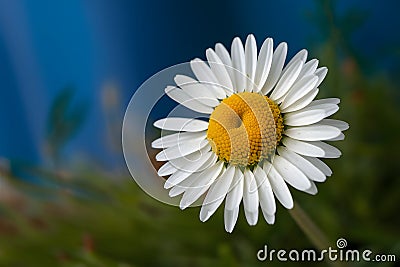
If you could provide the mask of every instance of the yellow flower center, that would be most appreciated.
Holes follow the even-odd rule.
[[[233,165],[246,166],[253,165],[264,159],[269,159],[282,137],[283,127],[283,120],[278,106],[271,100],[267,97],[257,93],[244,92],[232,95],[221,102],[215,109],[211,115],[207,133],[207,137],[212,147],[212,149],[220,159]]]

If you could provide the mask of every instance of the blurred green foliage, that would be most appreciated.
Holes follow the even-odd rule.
[[[54,169],[48,170],[40,166],[26,170],[47,180],[57,186],[45,187],[22,182],[5,169],[0,176],[0,266],[218,266],[297,266],[301,263],[259,262],[256,257],[257,251],[265,245],[272,249],[311,248],[311,244],[283,207],[278,206],[276,225],[268,226],[261,217],[256,227],[247,226],[241,209],[237,226],[232,234],[227,234],[223,227],[223,215],[221,209],[205,224],[198,220],[199,208],[191,208],[184,211],[158,202],[147,195],[134,183],[128,174],[108,173],[98,166],[69,166],[65,172],[56,164]],[[355,9],[342,17],[336,16],[330,1],[321,1],[319,9],[325,12],[311,17],[324,33],[324,40],[316,42],[310,56],[319,58],[321,63],[329,67],[328,77],[320,89],[319,98],[337,96],[341,98],[341,109],[335,117],[349,122],[350,128],[346,133],[346,141],[336,143],[344,155],[338,160],[326,160],[333,170],[333,176],[318,186],[320,192],[314,197],[292,190],[295,199],[327,235],[334,248],[336,239],[342,237],[348,239],[348,246],[353,249],[371,249],[374,253],[393,254],[400,258],[400,219],[398,211],[400,200],[400,167],[398,153],[400,146],[399,132],[400,128],[399,86],[382,73],[376,72],[367,75],[364,66],[374,65],[359,54],[349,41],[352,33],[361,23],[365,14]],[[50,112],[47,139],[52,159],[57,160],[65,144],[79,129],[85,117],[85,109],[82,104],[71,109],[72,89],[65,89],[55,100]],[[374,266],[374,263],[343,263],[343,266]],[[395,263],[381,263],[376,266],[395,266]],[[302,263],[307,266],[327,263]]]

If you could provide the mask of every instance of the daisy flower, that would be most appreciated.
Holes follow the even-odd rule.
[[[272,38],[267,38],[263,43],[258,53],[254,35],[248,35],[244,47],[239,37],[233,40],[230,54],[222,44],[217,43],[214,49],[206,49],[207,62],[195,58],[190,64],[194,77],[178,75],[173,78],[177,86],[169,86],[164,90],[168,96],[180,104],[192,110],[205,115],[209,119],[169,117],[156,121],[154,126],[170,133],[152,142],[152,147],[163,150],[156,155],[156,161],[167,161],[158,171],[159,176],[167,177],[164,187],[169,190],[170,197],[181,195],[180,208],[184,209],[201,199],[200,221],[207,221],[225,199],[224,212],[224,224],[227,232],[232,232],[237,221],[240,204],[243,200],[245,217],[250,225],[257,224],[260,208],[267,223],[273,224],[275,220],[276,206],[275,198],[287,209],[293,208],[293,201],[288,185],[298,190],[311,194],[317,194],[316,182],[322,182],[333,173],[328,166],[319,158],[337,158],[342,154],[338,149],[324,141],[344,140],[343,131],[348,128],[348,124],[342,121],[327,118],[338,111],[340,99],[334,98],[314,100],[318,93],[318,87],[327,74],[327,67],[318,67],[319,60],[315,59],[307,60],[307,50],[301,50],[284,67],[287,53],[287,44],[282,42],[274,50]]]

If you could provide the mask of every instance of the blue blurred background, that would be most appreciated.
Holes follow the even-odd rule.
[[[319,10],[314,1],[205,1],[197,2],[173,1],[49,1],[14,1],[2,0],[0,4],[0,79],[1,85],[0,122],[4,126],[0,134],[0,155],[9,158],[17,158],[35,162],[44,162],[43,149],[47,115],[52,101],[64,87],[73,87],[75,91],[74,101],[84,101],[88,113],[84,126],[68,145],[67,150],[69,154],[78,152],[111,167],[122,162],[109,151],[104,110],[105,93],[110,87],[118,90],[121,102],[120,115],[137,87],[152,75],[166,67],[190,60],[195,57],[205,57],[204,50],[220,41],[228,47],[234,36],[246,37],[249,33],[255,34],[259,43],[270,35],[277,42],[288,41],[291,56],[302,48],[309,48],[327,38],[328,33],[319,17],[327,15],[323,10]],[[399,7],[397,1],[385,1],[378,5],[376,1],[336,1],[335,8],[338,16],[353,10],[348,23],[363,21],[362,25],[354,31],[349,42],[359,55],[367,57],[369,64],[362,67],[370,71],[378,71],[395,77],[399,70],[397,45],[399,41],[397,12]]]
[[[343,99],[338,117],[350,123],[351,127],[340,147],[343,152],[342,160],[328,161],[335,176],[319,187],[320,193],[313,197],[294,192],[295,196],[332,240],[344,235],[354,248],[371,248],[379,252],[400,254],[400,242],[398,206],[400,199],[400,167],[398,158],[400,122],[400,65],[399,2],[394,0],[376,1],[355,0],[249,1],[205,1],[53,0],[0,0],[0,181],[0,266],[199,266],[257,266],[255,254],[266,242],[276,248],[290,246],[305,248],[312,246],[283,209],[279,209],[276,224],[272,227],[261,223],[252,229],[240,218],[234,233],[230,236],[223,231],[221,210],[206,225],[199,222],[197,209],[181,212],[178,208],[162,205],[145,194],[133,183],[126,169],[121,150],[121,128],[125,108],[136,89],[147,79],[164,68],[199,57],[204,59],[206,49],[221,41],[227,48],[235,36],[243,38],[253,32],[259,45],[267,37],[273,37],[275,44],[285,40],[289,46],[289,56],[306,47],[309,51],[309,58],[318,57],[321,65],[329,66],[329,74],[321,89],[319,97],[335,96]]]

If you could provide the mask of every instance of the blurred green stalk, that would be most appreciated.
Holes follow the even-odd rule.
[[[307,214],[300,206],[296,201],[293,208],[289,210],[289,213],[299,227],[309,239],[316,249],[320,251],[328,249],[331,244],[326,236],[322,231]],[[340,266],[345,266],[340,262],[331,261],[328,259],[325,261],[331,266],[339,267]]]

